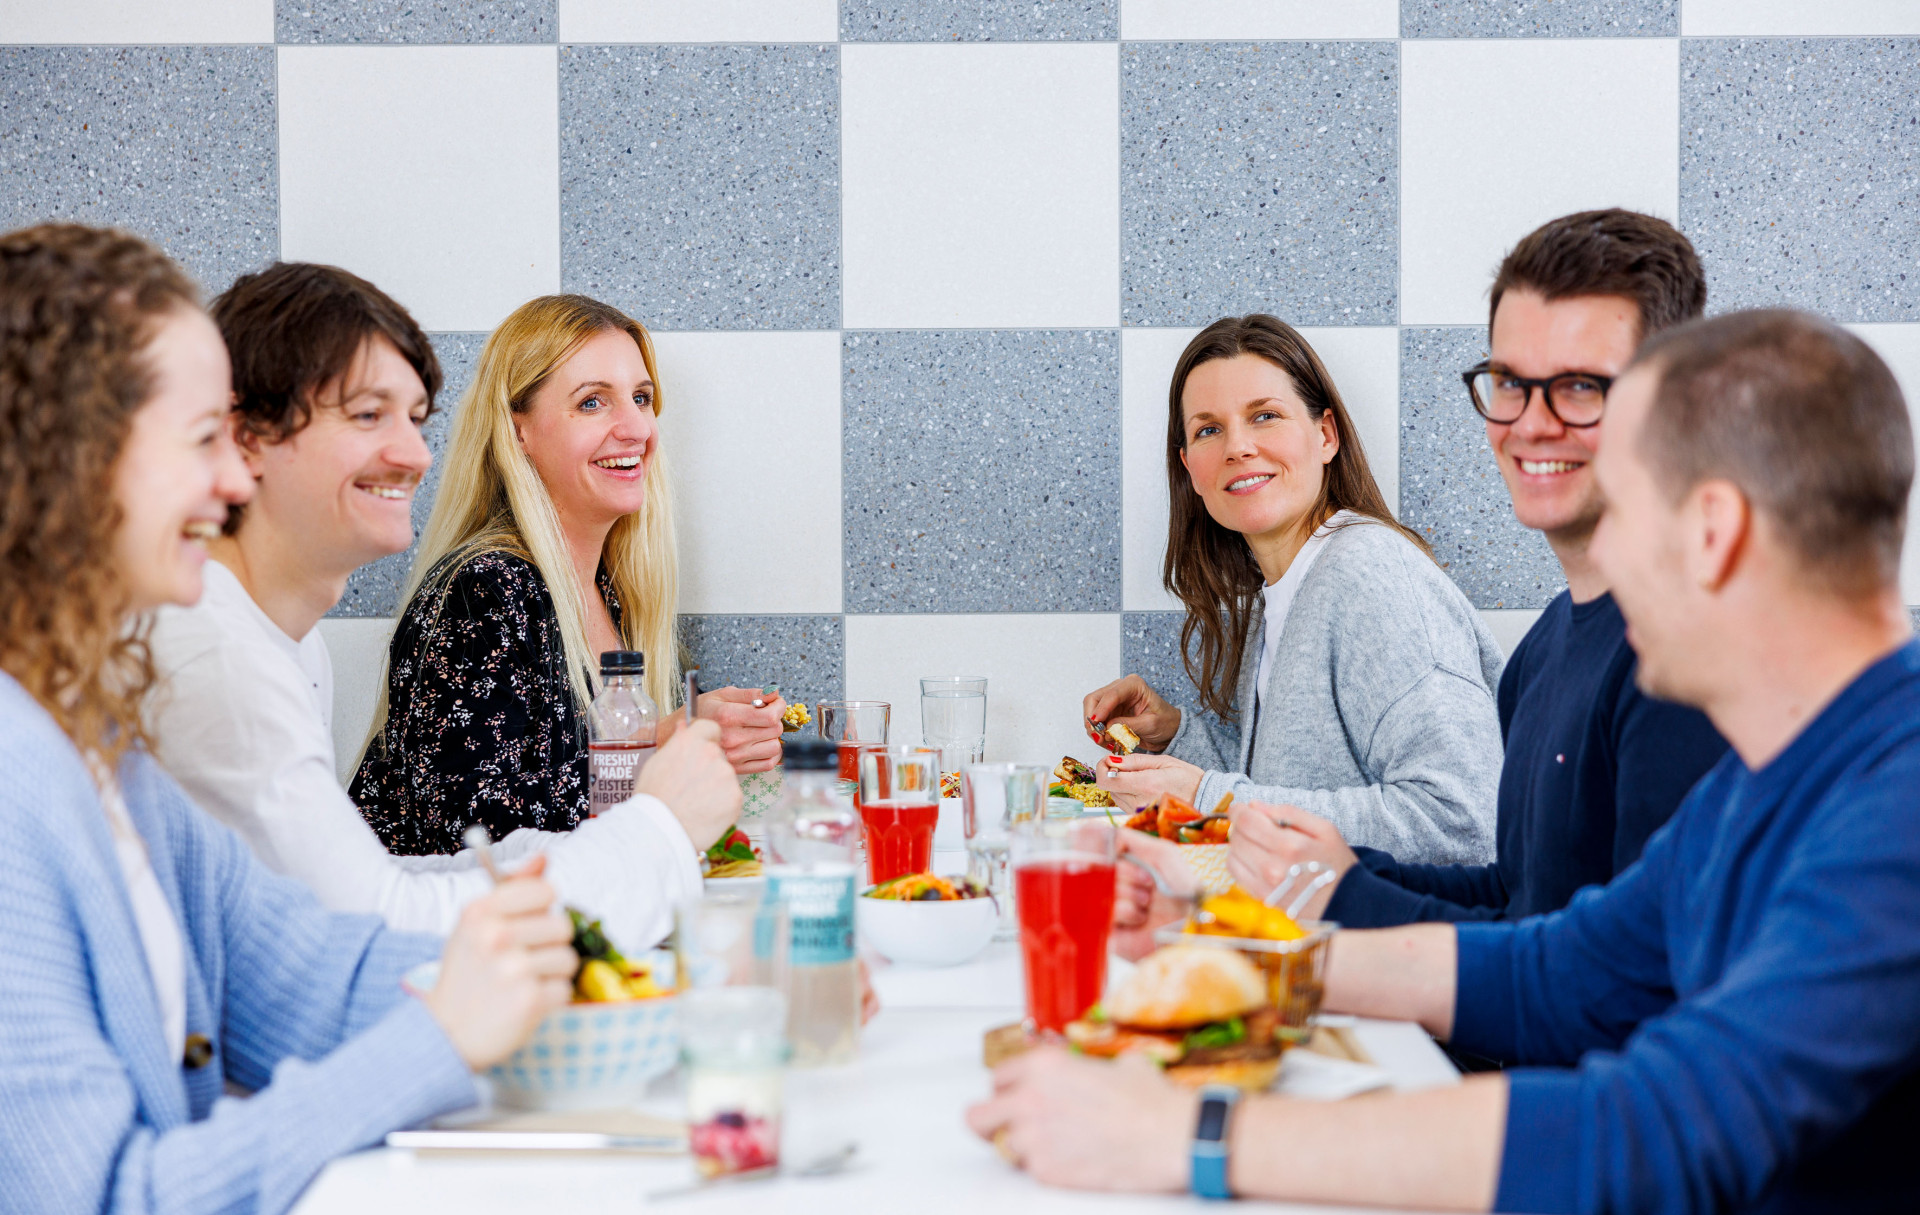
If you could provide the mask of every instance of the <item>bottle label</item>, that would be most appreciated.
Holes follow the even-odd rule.
[[[791,927],[790,963],[795,966],[817,966],[848,962],[854,958],[854,915],[855,879],[851,872],[839,875],[771,874],[772,896],[787,904]]]
[[[651,746],[589,746],[589,789],[590,815],[596,816],[606,812],[632,796],[639,770],[656,749]]]

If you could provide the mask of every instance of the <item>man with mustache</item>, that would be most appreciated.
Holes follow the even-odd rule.
[[[332,669],[317,622],[337,602],[355,568],[410,545],[412,497],[432,459],[420,432],[441,383],[441,369],[427,337],[401,306],[365,280],[335,267],[287,262],[239,279],[210,309],[229,348],[234,386],[233,432],[254,480],[254,493],[210,543],[204,596],[193,608],[165,608],[156,622],[151,645],[164,681],[149,710],[160,758],[198,804],[238,832],[268,866],[308,884],[329,909],[378,913],[395,929],[447,933],[467,904],[490,888],[491,879],[471,851],[424,866],[389,855],[338,781],[331,731]],[[518,831],[496,846],[496,856],[508,863],[544,852],[548,879],[567,903],[605,920],[609,933],[629,949],[650,946],[671,927],[671,907],[701,889],[693,838],[711,839],[738,815],[740,791],[709,722],[678,731],[641,772],[637,796],[566,834]]]

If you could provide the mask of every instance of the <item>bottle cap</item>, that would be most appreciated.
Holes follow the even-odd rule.
[[[788,771],[818,771],[837,770],[838,761],[837,748],[832,744],[822,739],[810,737],[786,742],[783,747],[783,767]]]
[[[643,652],[635,650],[613,650],[604,652],[600,655],[600,668],[602,676],[613,675],[645,675],[645,657]]]

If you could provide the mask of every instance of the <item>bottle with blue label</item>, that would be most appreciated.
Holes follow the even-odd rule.
[[[803,739],[785,745],[783,795],[771,812],[767,834],[769,896],[785,903],[791,928],[789,1031],[792,1063],[800,1067],[851,1062],[857,1051],[861,999],[854,926],[860,820],[848,797],[840,790],[836,749],[823,740]]]

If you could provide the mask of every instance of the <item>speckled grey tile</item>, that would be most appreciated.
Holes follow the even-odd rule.
[[[276,38],[279,43],[442,44],[495,43],[552,43],[557,37],[557,0],[275,0]]]
[[[1681,52],[1680,225],[1696,246],[1708,271],[1713,309],[1794,305],[1850,322],[1920,321],[1920,38],[1685,40]]]
[[[1180,637],[1186,613],[1177,611],[1125,612],[1122,617],[1122,671],[1126,674],[1138,674],[1160,695],[1185,712],[1202,712],[1210,729],[1218,735],[1222,728],[1218,717],[1199,708],[1199,690],[1185,668],[1180,651]]]
[[[838,47],[784,46],[562,46],[560,56],[562,281],[564,289],[606,298],[661,329],[834,329],[840,324]]]
[[[1514,37],[1519,38],[1567,37],[1678,36],[1679,31],[1679,0],[1401,0],[1401,34],[1406,38]]]
[[[1439,562],[1479,609],[1528,609],[1542,607],[1565,586],[1562,570],[1543,536],[1517,522],[1495,459],[1486,442],[1484,422],[1476,415],[1458,373],[1486,356],[1485,329],[1468,327],[1401,330],[1400,519],[1428,540]]]
[[[435,459],[410,507],[416,539],[426,525],[439,481],[447,436],[458,402],[471,381],[486,335],[482,333],[439,333],[430,336],[443,369],[443,385],[436,399],[436,407],[423,432]],[[339,617],[390,617],[399,613],[398,595],[413,564],[415,545],[362,567],[350,576],[342,598],[329,615]]]
[[[1114,611],[1120,608],[1120,426],[1118,334],[1114,331],[960,331],[851,331],[843,337],[844,604],[848,613]]]
[[[841,699],[844,694],[844,626],[839,615],[682,615],[678,621],[687,663],[700,666],[702,687],[763,687],[775,683],[788,701],[812,705],[821,700]]]
[[[1125,43],[1121,50],[1122,321],[1129,325],[1201,325],[1228,314],[1267,310],[1297,324],[1393,324],[1397,321],[1399,64],[1394,42],[1321,43]]]
[[[928,3],[924,0],[840,0],[840,35],[843,41],[879,41],[892,42],[1112,40],[1118,38],[1118,0],[1063,0],[1038,4],[1032,0],[948,0],[942,3]]]
[[[123,227],[155,241],[185,266],[211,297],[238,275],[273,260],[279,248],[277,136],[274,51],[269,47],[84,47],[0,47],[0,231],[52,218]]]

